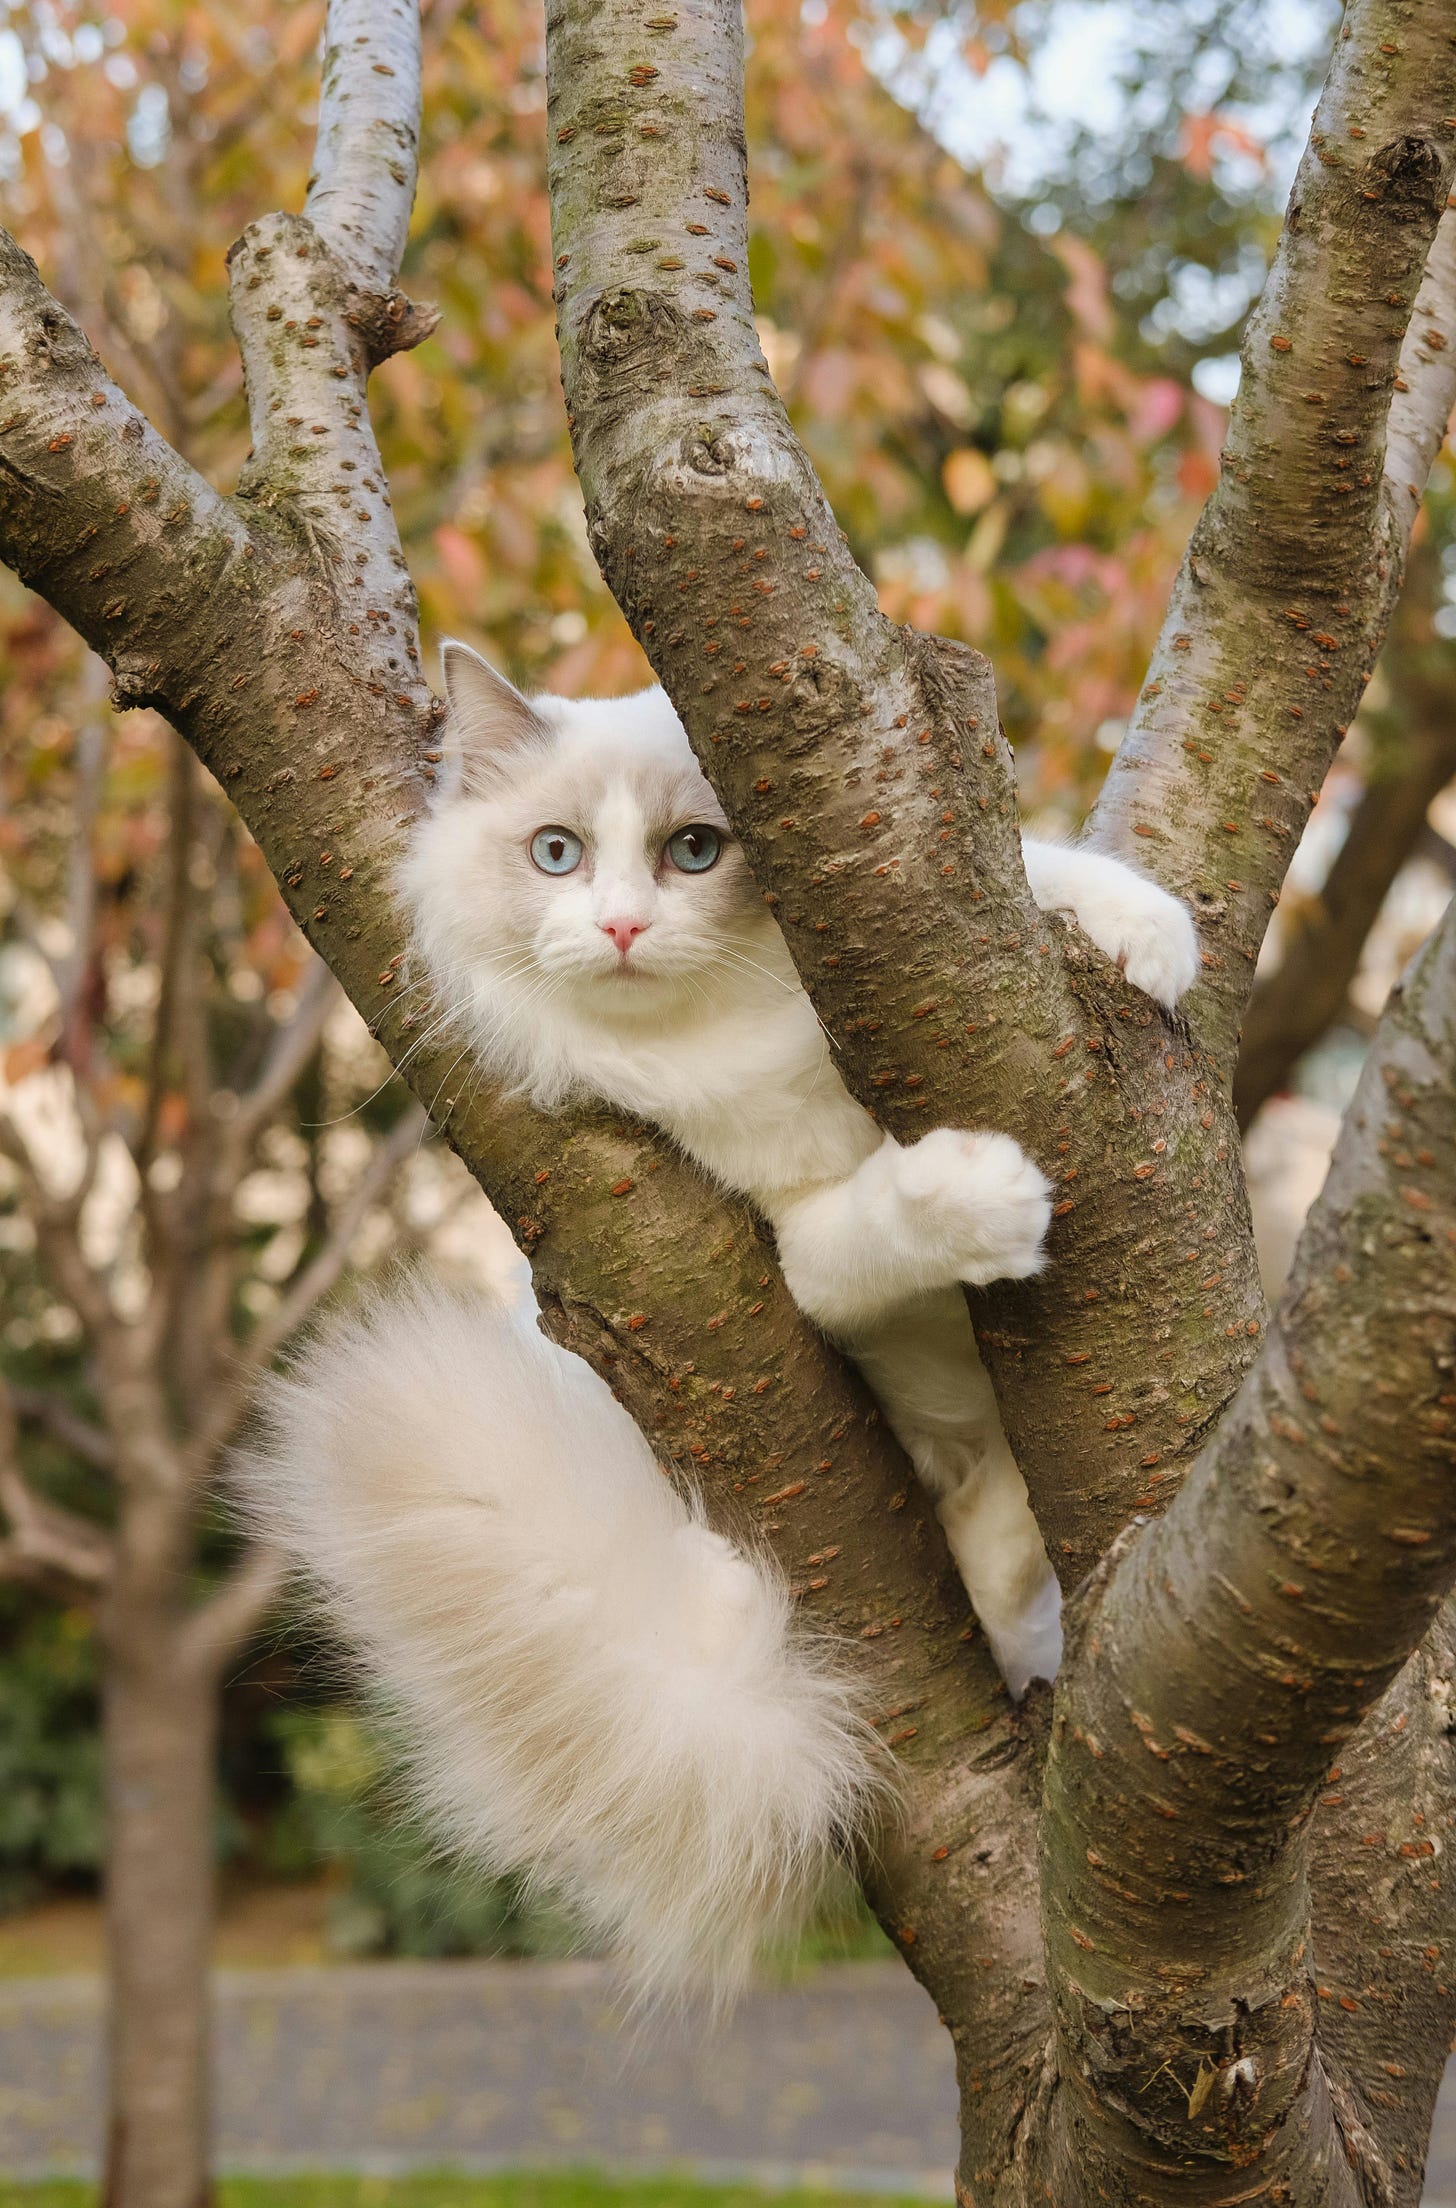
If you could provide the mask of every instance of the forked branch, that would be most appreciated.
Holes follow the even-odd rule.
[[[0,1522],[0,1577],[59,1587],[64,1599],[92,1599],[108,1584],[114,1565],[113,1544],[100,1526],[40,1495],[26,1478],[19,1461],[17,1408],[8,1387],[0,1380]]]
[[[1307,1819],[1331,1765],[1428,1630],[1456,1575],[1456,905],[1387,1008],[1265,1349],[1170,1512],[1143,1532],[1088,1601],[1083,1649],[1059,1708],[1048,1775],[1048,1815],[1063,1841],[1042,1895],[1069,2077],[1077,2078],[1073,2123],[1082,2153],[1115,2164],[1144,2146],[1235,2163],[1273,2121],[1301,2129],[1316,2022],[1307,1960],[1311,1933],[1304,1876]],[[1225,2066],[1236,2056],[1260,2089],[1203,2117],[1180,2101],[1175,2054]],[[1153,2049],[1172,2065],[1165,2089],[1140,2095],[1098,2012],[1114,1990],[1142,2019],[1126,2055],[1144,2073]]]
[[[1429,625],[1440,580],[1435,552],[1424,545],[1392,627],[1384,662],[1390,710],[1374,718],[1366,789],[1317,896],[1302,896],[1288,917],[1279,964],[1257,987],[1247,1008],[1235,1080],[1235,1099],[1241,1125],[1247,1126],[1270,1095],[1286,1084],[1298,1059],[1343,1014],[1371,929],[1400,870],[1424,846],[1429,805],[1456,774],[1456,724],[1444,645],[1434,638]]]

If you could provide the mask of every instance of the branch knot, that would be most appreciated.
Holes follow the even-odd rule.
[[[1428,224],[1433,213],[1438,217],[1447,200],[1447,162],[1440,149],[1426,137],[1412,133],[1386,143],[1373,154],[1367,166],[1367,189],[1378,194],[1381,200],[1413,218]]]
[[[391,356],[411,349],[428,339],[441,321],[441,309],[432,303],[414,302],[398,288],[382,295],[352,289],[345,311],[345,320],[362,338],[369,367],[374,368]]]

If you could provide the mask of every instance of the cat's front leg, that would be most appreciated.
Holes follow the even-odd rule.
[[[849,1338],[889,1310],[928,1290],[1030,1275],[1040,1268],[1050,1213],[1050,1183],[1010,1135],[939,1129],[906,1148],[888,1137],[848,1178],[781,1200],[772,1209],[787,1286],[800,1308],[828,1330]]]
[[[1066,910],[1103,953],[1122,967],[1129,982],[1171,1009],[1198,976],[1200,955],[1193,919],[1180,901],[1128,864],[1102,853],[1027,839],[1022,847],[1026,874],[1035,901],[1043,911]]]

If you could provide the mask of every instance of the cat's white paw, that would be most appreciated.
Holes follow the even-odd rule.
[[[1012,1697],[1019,1700],[1034,1679],[1055,1681],[1063,1650],[1060,1588],[1050,1573],[1035,1597],[1017,1617],[1000,1620],[982,1619],[994,1657]]]
[[[899,1154],[896,1179],[901,1198],[917,1218],[917,1227],[942,1248],[954,1277],[975,1284],[1028,1276],[1040,1269],[1050,1214],[1051,1184],[1013,1138],[1003,1133],[971,1133],[939,1128]]]
[[[1198,976],[1200,960],[1194,921],[1182,903],[1136,868],[1103,853],[1028,839],[1024,846],[1027,875],[1035,899],[1044,911],[1066,911],[1106,956],[1121,966],[1131,984],[1171,1009]]]
[[[1200,963],[1198,939],[1192,918],[1181,902],[1152,884],[1145,884],[1145,895],[1127,906],[1116,922],[1114,945],[1107,946],[1131,984],[1171,1010],[1198,976]]]

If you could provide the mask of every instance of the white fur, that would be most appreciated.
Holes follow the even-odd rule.
[[[270,1398],[271,1439],[248,1474],[261,1516],[327,1586],[341,1628],[413,1736],[420,1789],[446,1831],[487,1865],[521,1868],[563,1887],[586,1920],[619,1939],[648,1988],[695,1974],[729,1991],[766,1930],[791,1923],[869,1790],[871,1767],[840,1680],[789,1628],[785,1588],[765,1561],[738,1556],[677,1499],[609,1391],[520,1319],[417,1287],[322,1340]],[[1009,1135],[938,1129],[906,1147],[883,1135],[843,1085],[784,944],[664,693],[597,701],[525,700],[463,646],[447,646],[448,750],[439,803],[414,835],[399,885],[442,1019],[495,1075],[548,1107],[576,1092],[654,1120],[710,1173],[753,1198],[773,1224],[794,1298],[853,1354],[932,1495],[975,1609],[1013,1693],[1055,1672],[1061,1648],[1058,1590],[979,1359],[960,1284],[1035,1272],[1049,1216],[1049,1183]],[[1195,971],[1189,916],[1161,890],[1110,858],[1026,844],[1037,900],[1069,911],[1130,979],[1170,1002]],[[709,872],[682,874],[665,851],[673,832],[697,821],[722,833],[723,853]],[[549,825],[581,839],[581,866],[553,876],[531,862],[532,836]]]
[[[1049,1183],[1008,1135],[936,1130],[908,1148],[881,1134],[841,1081],[780,933],[731,839],[711,872],[684,877],[663,856],[669,832],[692,820],[727,826],[670,702],[660,688],[618,700],[523,699],[472,652],[446,646],[452,751],[445,799],[416,833],[400,882],[418,947],[441,1002],[485,1065],[547,1106],[574,1092],[598,1096],[659,1123],[712,1175],[753,1197],[775,1227],[788,1283],[798,1303],[852,1352],[933,1496],[969,1592],[1013,1693],[1057,1667],[1061,1635],[1053,1578],[979,1360],[959,1284],[1034,1273],[1049,1217]],[[1065,909],[1135,983],[1171,1004],[1196,973],[1197,939],[1185,908],[1131,868],[1097,853],[1026,842],[1027,876],[1042,907]],[[540,873],[529,859],[530,835],[547,822],[572,829],[586,844],[582,867],[565,879]],[[645,927],[624,958],[602,924],[625,914]]]
[[[1129,867],[1094,851],[1026,840],[1022,851],[1032,895],[1043,910],[1067,911],[1098,947],[1123,968],[1129,982],[1166,1006],[1173,1007],[1198,977],[1200,957],[1195,927],[1185,907],[1165,891]]]
[[[614,1945],[645,1995],[698,1984],[720,1999],[732,1994],[763,1938],[797,1928],[836,1852],[859,1826],[875,1784],[875,1749],[826,1653],[793,1627],[789,1589],[767,1560],[746,1558],[708,1528],[659,1468],[637,1427],[590,1368],[540,1335],[529,1299],[457,1294],[417,1279],[328,1328],[263,1396],[261,1439],[236,1469],[253,1516],[321,1585],[336,1626],[408,1741],[417,1795],[443,1839],[489,1873],[521,1872],[558,1892],[591,1931]]]

